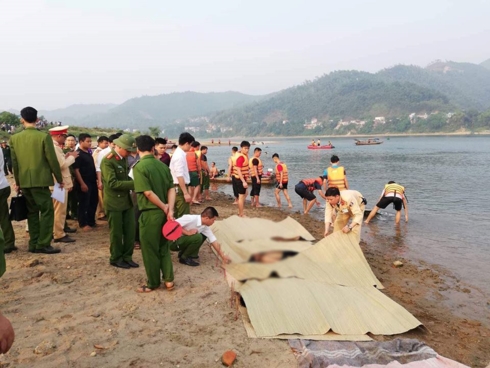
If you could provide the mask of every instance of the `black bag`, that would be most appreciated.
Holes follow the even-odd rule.
[[[19,194],[15,197],[12,197],[10,205],[10,213],[9,217],[11,221],[22,221],[27,219],[28,210],[27,209],[27,205],[25,197]]]

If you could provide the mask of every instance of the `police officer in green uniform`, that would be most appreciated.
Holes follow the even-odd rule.
[[[101,174],[102,172],[104,207],[110,229],[110,264],[116,267],[127,269],[140,266],[132,260],[134,244],[135,232],[134,210],[130,191],[134,189],[134,182],[128,175],[127,157],[130,153],[136,151],[136,144],[134,138],[128,134],[124,134],[112,142],[116,145],[107,156],[103,158],[101,165]]]
[[[52,237],[54,218],[54,208],[49,187],[54,185],[53,175],[62,188],[63,184],[60,166],[56,155],[52,138],[47,133],[36,130],[37,110],[31,107],[27,107],[21,110],[21,121],[25,129],[21,132],[12,136],[10,140],[12,159],[17,193],[21,189],[26,200],[28,212],[28,222],[30,239],[29,244],[29,252],[50,254],[59,253],[60,249],[54,248],[50,245]]]
[[[147,285],[141,286],[137,291],[143,293],[148,293],[159,287],[161,283],[161,272],[167,289],[171,290],[174,286],[173,282],[174,278],[169,242],[163,237],[162,228],[167,219],[174,220],[175,190],[169,168],[164,164],[154,157],[153,150],[155,143],[154,139],[147,135],[143,135],[136,138],[136,143],[140,159],[133,167],[133,173],[135,189],[139,209],[141,213],[139,221],[140,240],[141,250],[147,276]]]

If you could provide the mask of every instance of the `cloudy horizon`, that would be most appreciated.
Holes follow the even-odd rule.
[[[281,90],[336,70],[354,69],[373,72],[399,64],[412,64],[424,67],[436,59],[479,64],[490,57],[485,46],[490,38],[486,17],[490,12],[490,4],[484,1],[465,2],[436,0],[429,3],[418,0],[403,4],[385,0],[370,4],[360,0],[331,4],[322,1],[290,2],[271,1],[266,3],[256,1],[238,2],[217,1],[174,4],[168,5],[155,0],[133,1],[102,1],[20,0],[16,2],[0,0],[0,23],[3,29],[0,44],[4,57],[0,59],[0,108],[18,110],[29,104],[41,110],[62,108],[74,104],[92,104],[121,103],[133,97],[185,91],[208,92],[236,91],[254,95],[261,95]]]

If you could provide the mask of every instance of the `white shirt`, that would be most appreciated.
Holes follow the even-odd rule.
[[[210,243],[214,243],[217,240],[211,229],[207,226],[202,224],[201,215],[184,215],[180,218],[175,220],[187,231],[197,229],[199,233],[205,235]]]
[[[109,145],[108,147],[100,151],[98,154],[96,162],[95,161],[96,172],[101,172],[101,168],[100,168],[103,158],[107,156],[111,151],[111,147]]]
[[[9,184],[5,176],[4,167],[4,159],[3,152],[0,148],[0,189],[3,189],[9,186]]]
[[[187,164],[186,153],[178,146],[172,156],[169,167],[170,169],[174,184],[179,184],[178,177],[183,177],[186,184],[190,184],[190,177]]]

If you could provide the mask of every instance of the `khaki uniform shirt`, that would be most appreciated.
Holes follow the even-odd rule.
[[[348,213],[352,219],[353,223],[361,224],[363,219],[364,214],[361,209],[361,205],[364,198],[360,192],[353,190],[344,190],[340,192],[340,202],[335,206],[331,206],[327,201],[325,211],[325,223],[331,223],[332,219],[333,211],[335,211],[339,214],[344,214]]]
[[[67,190],[73,188],[73,184],[72,177],[70,170],[70,166],[75,162],[75,157],[69,155],[66,159],[62,148],[57,142],[53,140],[55,150],[60,166],[64,188]],[[55,182],[57,182],[56,179],[55,177]]]

